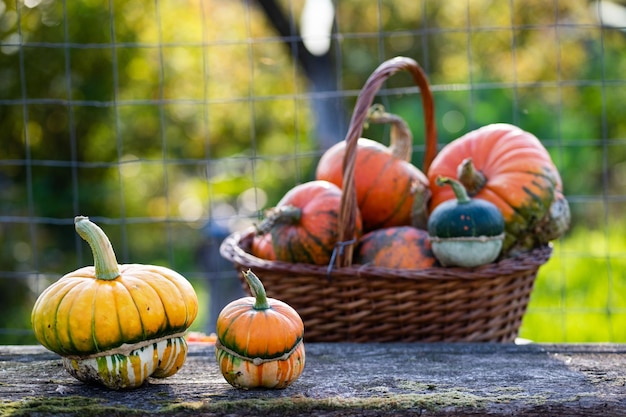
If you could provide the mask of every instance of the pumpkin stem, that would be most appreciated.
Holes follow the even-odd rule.
[[[485,175],[480,171],[476,169],[471,158],[467,158],[462,161],[457,170],[457,177],[469,195],[475,195],[483,188],[487,181]]]
[[[439,186],[450,185],[453,190],[458,203],[461,204],[465,203],[469,203],[471,200],[465,188],[462,183],[458,181],[448,177],[438,176],[435,183]]]
[[[412,154],[412,147],[413,137],[407,123],[399,116],[385,112],[384,107],[379,104],[375,104],[368,110],[367,122],[374,123],[392,123],[390,137],[390,143],[389,148],[392,154],[395,158],[410,162]]]
[[[259,278],[250,270],[242,272],[250,288],[252,294],[256,299],[255,303],[253,307],[256,310],[266,310],[271,308],[267,298],[265,290],[263,285]]]
[[[108,238],[101,228],[84,216],[77,216],[75,219],[75,228],[77,232],[90,246],[93,254],[96,278],[104,280],[112,280],[120,276],[119,267],[111,244]]]
[[[289,205],[278,207],[274,207],[266,212],[266,218],[257,227],[257,234],[264,234],[270,232],[275,225],[280,223],[287,224],[298,224],[301,218],[302,210],[298,207]]]

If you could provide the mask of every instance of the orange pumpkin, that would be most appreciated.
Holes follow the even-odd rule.
[[[453,190],[449,187],[442,187],[435,183],[438,176],[457,178],[466,189],[470,197],[484,199],[496,205],[504,216],[506,237],[503,246],[503,254],[513,254],[518,251],[524,251],[543,244],[561,235],[569,225],[569,207],[562,193],[562,183],[559,173],[547,151],[535,136],[515,126],[507,124],[492,124],[468,133],[443,147],[432,163],[428,172],[432,194],[430,212],[443,202],[455,198]]]
[[[251,250],[251,254],[259,258],[269,260],[275,260],[276,256],[273,247],[272,239],[270,233],[260,233],[255,235],[252,241]]]
[[[354,264],[369,264],[375,266],[399,269],[422,269],[434,266],[437,261],[432,250],[428,233],[424,230],[408,226],[396,226],[372,231],[364,235],[360,240],[355,253]]]
[[[218,364],[224,378],[234,387],[247,389],[260,387],[281,389],[287,387],[301,375],[305,365],[304,334],[304,324],[296,311],[284,302],[267,297],[262,282],[250,271],[246,271],[244,275],[253,295],[229,303],[219,314],[216,325],[217,338],[215,351]]]
[[[265,219],[258,227],[264,233],[270,233],[276,260],[297,263],[305,263],[321,265],[326,265],[330,262],[332,254],[338,241],[339,225],[339,216],[342,194],[340,188],[329,182],[316,180],[297,185],[286,193],[273,209],[269,210]],[[360,215],[356,215],[356,238],[360,236],[362,228]]]
[[[428,179],[419,169],[410,163],[412,150],[412,139],[409,129],[401,118],[381,111],[374,107],[374,111],[368,114],[369,122],[380,123],[392,123],[390,146],[388,147],[369,139],[359,138],[356,142],[356,156],[354,164],[354,183],[357,205],[361,212],[365,232],[385,227],[404,225],[412,225],[426,228],[428,202],[430,195]],[[408,70],[421,90],[425,116],[426,144],[423,170],[427,170],[430,162],[434,157],[437,146],[433,99],[427,79],[420,66],[409,58],[399,57],[382,63],[372,74],[363,88],[362,92],[371,92],[374,88],[379,86],[389,75],[401,70]],[[322,156],[316,169],[316,178],[329,181],[341,187],[344,180],[343,173],[346,151],[351,145],[346,141],[341,141],[330,148]],[[355,118],[360,112],[355,109],[351,126],[355,125]],[[364,93],[357,105],[368,101]]]

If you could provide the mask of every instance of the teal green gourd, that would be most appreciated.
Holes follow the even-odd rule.
[[[494,204],[482,199],[471,199],[461,183],[451,178],[439,177],[437,181],[438,186],[449,185],[453,188],[456,198],[445,202],[436,207],[431,214],[428,221],[428,229],[434,254],[442,265],[448,266],[475,267],[492,262],[497,259],[501,251],[504,237],[504,219],[502,213]]]

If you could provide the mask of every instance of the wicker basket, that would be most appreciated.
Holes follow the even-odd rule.
[[[542,247],[516,257],[475,268],[434,267],[421,270],[403,270],[351,264],[353,245],[346,237],[353,236],[356,208],[356,197],[354,191],[354,168],[357,141],[361,135],[368,111],[378,90],[385,79],[399,71],[409,71],[421,91],[424,109],[426,136],[425,171],[436,153],[436,136],[432,96],[426,78],[418,64],[412,59],[400,57],[382,63],[370,77],[359,95],[346,138],[346,157],[344,161],[344,178],[340,222],[338,251],[335,260],[328,266],[292,263],[260,259],[250,254],[255,228],[226,237],[220,248],[222,256],[233,263],[239,271],[251,269],[261,278],[269,296],[286,302],[298,311],[304,321],[307,342],[389,342],[393,341],[450,342],[469,341],[492,342],[512,342],[517,336],[530,296],[539,267],[549,260],[552,250],[550,246]]]

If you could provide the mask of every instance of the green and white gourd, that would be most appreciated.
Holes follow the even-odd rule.
[[[430,215],[428,222],[428,230],[434,255],[443,266],[475,267],[493,262],[497,259],[501,252],[504,238],[504,221],[501,211],[493,204],[483,199],[471,199],[462,184],[454,179],[439,176],[436,183],[440,186],[449,185],[453,188],[456,199],[446,201],[435,208]]]
[[[152,341],[148,344],[138,348],[134,345],[121,347],[101,355],[95,355],[88,357],[63,357],[63,365],[68,373],[83,382],[101,384],[110,388],[119,389],[138,387],[150,376],[157,378],[165,378],[175,373],[181,368],[185,361],[188,348],[183,336],[169,337],[159,341]]]

